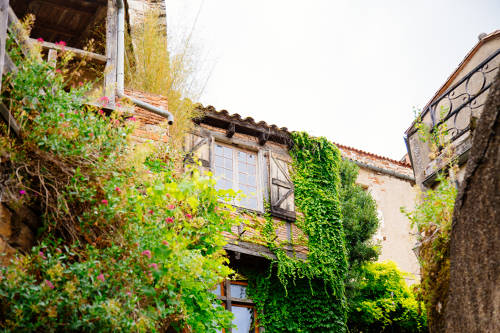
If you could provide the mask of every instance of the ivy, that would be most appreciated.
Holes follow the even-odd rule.
[[[344,280],[347,269],[346,253],[339,196],[340,186],[339,170],[341,159],[339,150],[325,138],[316,138],[302,132],[292,133],[294,147],[290,152],[293,159],[293,181],[295,188],[295,199],[296,209],[300,212],[297,224],[308,237],[308,260],[288,256],[283,248],[275,240],[275,231],[272,219],[268,216],[268,222],[263,230],[268,246],[278,258],[272,261],[268,276],[248,273],[251,298],[255,301],[259,315],[259,323],[269,332],[346,332],[346,304],[344,292]]]

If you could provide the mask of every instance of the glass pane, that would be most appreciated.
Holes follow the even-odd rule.
[[[215,175],[218,176],[223,176],[224,174],[224,169],[220,167],[216,167],[215,170]]]
[[[248,184],[254,186],[256,186],[256,178],[254,174],[250,174],[252,175],[249,175],[247,179],[248,179],[247,185]]]
[[[217,155],[223,156],[223,146],[216,144],[215,153]]]
[[[254,165],[247,165],[247,172],[250,174],[254,174],[255,176],[256,172],[256,166]]]
[[[215,288],[216,289],[211,290],[211,292],[217,296],[221,296],[221,285],[219,284],[217,284]]]
[[[227,179],[231,180],[232,178],[232,176],[233,172],[231,170],[225,169],[224,170],[224,177]]]
[[[249,333],[253,331],[254,317],[253,308],[241,307],[233,304],[232,308],[232,312],[234,315],[233,323],[237,327],[232,329],[233,333]]]
[[[245,162],[246,160],[246,154],[243,152],[239,151],[238,153],[238,157],[239,161],[241,161]]]
[[[220,156],[215,156],[215,165],[218,166],[223,167],[224,165],[224,158]]]
[[[228,158],[231,158],[232,160],[232,149],[227,147],[223,147],[224,149],[224,156]]]
[[[247,184],[247,178],[246,174],[244,174],[240,173],[239,176],[239,183],[242,184]]]
[[[243,162],[239,161],[238,164],[238,171],[244,173],[248,172],[247,171],[247,165]]]
[[[255,165],[256,158],[254,154],[247,154],[247,160],[249,164]]]
[[[246,294],[247,285],[231,284],[230,287],[231,297],[241,298],[242,299],[246,299],[247,295]]]

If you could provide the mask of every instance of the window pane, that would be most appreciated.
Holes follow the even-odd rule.
[[[215,154],[218,155],[223,156],[223,146],[216,144],[215,150]]]
[[[234,315],[233,323],[237,327],[232,329],[233,333],[250,333],[253,331],[254,321],[254,317],[253,308],[241,307],[233,304],[232,308],[232,312]]]
[[[224,157],[227,157],[232,159],[232,151],[233,151],[232,149],[227,147],[223,147],[224,149]]]
[[[215,288],[216,289],[211,290],[211,292],[217,296],[221,296],[221,285],[219,284],[217,284]]]
[[[246,291],[247,287],[246,285],[232,284],[231,283],[230,288],[231,297],[241,298],[242,299],[246,299],[247,297]]]
[[[256,166],[254,165],[247,165],[247,168],[246,169],[249,174],[251,174],[255,175],[256,173]]]
[[[224,167],[231,170],[233,169],[232,160],[233,159],[228,158],[224,158]]]
[[[250,164],[255,165],[256,161],[256,158],[254,154],[247,154],[247,162]]]
[[[220,156],[215,156],[215,166],[223,167],[224,165],[224,158]]]
[[[248,172],[247,171],[247,165],[243,162],[239,161],[238,164],[238,168],[239,172],[244,173]]]

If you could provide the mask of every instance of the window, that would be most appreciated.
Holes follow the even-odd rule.
[[[254,333],[261,332],[264,330],[259,330],[256,315],[255,305],[251,300],[247,298],[247,283],[240,281],[227,281],[217,286],[212,292],[217,295],[219,299],[223,301],[226,308],[234,314],[233,324],[237,327],[231,330],[227,329],[223,330],[224,333]]]
[[[236,191],[241,191],[246,197],[239,197],[235,204],[247,208],[255,210],[261,210],[261,201],[259,195],[257,159],[257,155],[255,152],[245,151],[231,147],[216,143],[214,157],[215,157],[214,166],[216,181],[216,187],[223,190],[232,189]]]

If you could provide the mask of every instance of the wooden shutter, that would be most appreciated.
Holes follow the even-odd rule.
[[[290,177],[289,168],[290,168],[289,163],[275,154],[269,151],[269,171],[270,197],[271,215],[291,221],[295,221],[296,213],[295,215],[294,194],[294,186]]]
[[[202,165],[202,169],[207,171],[210,170],[211,163],[211,148],[212,138],[208,135],[202,135],[192,133],[186,136],[186,149],[187,153],[185,159],[184,158],[185,163],[193,163],[195,159],[199,161]]]

